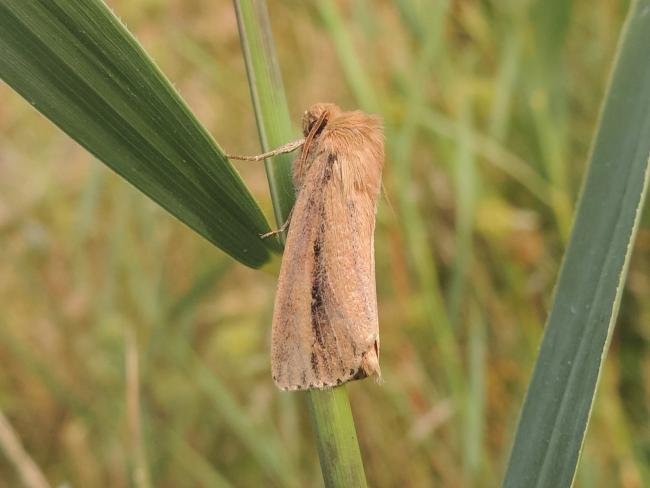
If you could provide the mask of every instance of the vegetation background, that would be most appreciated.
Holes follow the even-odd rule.
[[[439,25],[425,0],[310,2],[285,0],[268,2],[278,53],[294,121],[314,101],[333,101],[345,108],[380,111],[387,124],[388,152],[385,180],[388,196],[379,209],[376,248],[384,385],[358,381],[348,386],[370,486],[497,486],[502,478],[516,422],[543,329],[617,41],[629,2],[616,0],[433,2],[442,16]],[[0,85],[0,409],[51,483],[78,486],[319,486],[321,476],[302,394],[281,394],[271,383],[269,369],[269,336],[276,277],[247,269],[212,247],[100,164],[5,85]],[[225,0],[113,0],[109,2],[219,142],[229,153],[257,153],[259,145],[232,3]],[[650,220],[646,209],[634,250],[618,323],[598,394],[577,478],[578,486],[646,487],[650,479]],[[262,164],[237,163],[242,176],[270,217],[272,211]],[[0,488],[19,483],[14,466],[0,454]]]

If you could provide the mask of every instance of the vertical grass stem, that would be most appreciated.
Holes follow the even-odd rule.
[[[296,136],[291,126],[285,94],[275,53],[267,7],[264,0],[243,1],[235,0],[241,43],[245,58],[249,83],[263,150],[286,143]],[[315,434],[322,472],[326,487],[366,487],[366,481],[353,418],[345,385],[329,390],[308,392],[309,410]],[[278,226],[286,220],[294,202],[294,194],[290,176],[290,156],[276,158],[266,166]]]

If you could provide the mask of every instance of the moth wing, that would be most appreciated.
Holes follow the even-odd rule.
[[[350,183],[349,166],[354,155],[344,151],[335,152],[326,147],[316,154],[307,171],[294,208],[279,278],[272,326],[272,378],[281,389],[290,390],[329,387],[370,375],[379,376],[378,349],[379,345],[374,266],[374,224],[376,197]]]

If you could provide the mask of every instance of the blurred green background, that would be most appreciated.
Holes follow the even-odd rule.
[[[349,390],[370,486],[498,486],[502,477],[518,415],[541,337],[619,33],[628,1],[370,1],[307,2],[287,0],[268,2],[276,44],[295,127],[304,109],[317,100],[382,113],[387,132],[386,193],[378,214],[376,252],[384,385],[354,381]],[[0,82],[0,408],[30,456],[54,486],[319,486],[322,482],[303,394],[280,393],[270,381],[269,346],[275,275],[245,268],[208,244],[105,168]],[[251,155],[260,149],[232,3],[225,0],[113,0],[108,2],[150,53],[224,150]],[[603,374],[577,478],[577,487],[641,487],[650,484],[650,218],[646,210],[635,246],[618,322]],[[262,164],[236,163],[241,174],[270,218],[272,211]],[[14,464],[0,452],[0,488],[19,485]]]

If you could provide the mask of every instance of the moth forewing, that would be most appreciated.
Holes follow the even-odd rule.
[[[381,174],[384,156],[382,127],[378,119],[360,112],[342,112],[334,104],[317,104],[306,113],[303,122],[306,142],[294,165],[294,182],[297,193],[280,273],[274,311],[272,331],[272,378],[281,389],[290,390],[332,387],[351,380],[371,376],[380,377],[379,360],[379,337],[374,265],[374,233],[376,206],[381,184]]]

